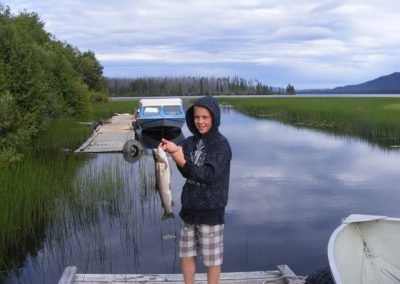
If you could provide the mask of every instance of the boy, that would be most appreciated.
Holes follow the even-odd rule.
[[[194,283],[196,265],[194,260],[198,252],[201,256],[203,263],[207,267],[207,275],[208,283],[218,283],[223,259],[223,236],[225,208],[228,198],[231,154],[231,149],[228,141],[218,130],[220,123],[220,109],[214,97],[208,96],[197,100],[186,112],[186,123],[193,136],[188,137],[184,142],[183,146],[179,147],[172,142],[162,139],[161,144],[162,148],[171,155],[181,173],[186,179],[181,196],[182,209],[179,214],[182,220],[180,236],[179,252],[184,279],[186,284]]]

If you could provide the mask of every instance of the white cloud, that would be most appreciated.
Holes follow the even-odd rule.
[[[140,62],[154,63],[147,68],[148,72],[158,76],[164,69],[156,64],[187,64],[177,66],[184,72],[193,73],[193,69],[206,69],[211,64],[221,64],[218,70],[225,70],[249,78],[258,78],[270,84],[274,82],[295,82],[300,86],[311,86],[332,87],[338,84],[342,85],[359,83],[394,72],[400,61],[398,47],[400,43],[397,12],[400,4],[394,0],[382,2],[374,0],[362,1],[358,0],[308,1],[229,1],[134,1],[123,0],[113,1],[49,1],[39,0],[30,2],[15,0],[8,3],[14,13],[23,9],[37,12],[46,24],[46,28],[60,40],[66,41],[82,50],[92,50],[105,65],[105,73],[111,73],[129,77],[127,68],[117,69],[120,63],[130,64],[133,71]],[[239,64],[249,64],[246,68]]]

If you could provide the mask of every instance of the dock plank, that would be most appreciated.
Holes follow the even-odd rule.
[[[138,284],[142,283],[153,284],[167,283],[172,284],[184,284],[183,274],[76,274],[72,282],[68,283],[64,282],[66,284],[93,284],[116,283],[123,283]],[[220,280],[220,284],[226,284],[230,283],[235,284],[265,284],[269,283],[273,284],[296,283],[305,283],[304,278],[300,276],[296,276],[286,265],[280,265],[279,270],[267,271],[235,272],[229,272],[221,273]],[[207,283],[207,273],[197,273],[195,277],[196,283],[203,284]],[[280,271],[284,271],[285,275]],[[67,266],[66,270],[69,269]]]
[[[78,153],[97,153],[118,152],[122,152],[125,142],[132,139],[135,139],[135,132],[134,134],[132,123],[135,119],[133,115],[127,114],[117,114],[96,128],[91,135],[75,152]]]
[[[286,265],[277,265],[278,269],[282,275],[285,279],[285,283],[290,284],[298,284],[305,283],[305,277],[298,276]]]
[[[74,280],[76,275],[77,269],[77,267],[73,266],[69,266],[71,267],[66,267],[58,283],[59,284],[69,284],[73,283]]]

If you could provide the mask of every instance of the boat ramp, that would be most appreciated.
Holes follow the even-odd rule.
[[[183,284],[184,282],[182,274],[78,274],[76,266],[70,266],[65,268],[64,272],[59,280],[58,284],[92,284],[111,283],[148,284],[160,284],[164,283],[175,284]],[[300,284],[305,283],[305,277],[301,276],[296,276],[294,272],[286,265],[277,265],[278,270],[268,271],[242,272],[231,272],[221,273],[220,280],[220,284]],[[207,284],[207,273],[197,273],[195,277],[196,283],[201,284]]]

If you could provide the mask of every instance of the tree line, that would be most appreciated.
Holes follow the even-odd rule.
[[[261,95],[284,94],[295,94],[295,88],[290,84],[285,88],[277,88],[266,85],[257,80],[246,80],[237,76],[231,77],[188,77],[160,77],[126,78],[106,78],[107,86],[111,97],[112,96],[175,96],[206,95]]]
[[[36,13],[22,12],[16,15],[11,13],[9,7],[0,4],[0,162],[18,159],[20,150],[31,142],[43,129],[46,123],[53,118],[63,116],[77,116],[87,113],[90,101],[99,101],[107,99],[107,88],[105,79],[103,75],[103,68],[97,60],[94,53],[90,51],[82,52],[69,44],[58,40],[44,29],[44,24]]]

